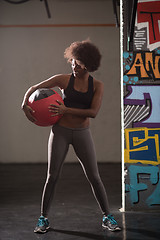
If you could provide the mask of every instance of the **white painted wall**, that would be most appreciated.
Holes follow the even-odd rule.
[[[0,153],[0,162],[8,163],[21,162],[19,163],[32,162],[47,162],[47,141],[50,128],[39,127],[29,122],[25,117],[23,112],[20,108],[24,93],[30,86],[51,76],[58,73],[68,73],[71,71],[70,66],[63,57],[63,52],[67,46],[74,41],[83,40],[89,37],[99,48],[103,56],[101,67],[93,76],[103,81],[105,85],[105,89],[102,107],[97,118],[91,121],[91,127],[97,151],[97,160],[100,162],[120,162],[120,101],[119,36],[119,30],[115,27],[7,27],[0,26],[0,76],[1,92],[0,96],[1,112],[0,122],[1,126]],[[22,4],[11,4],[4,1],[0,1],[0,25],[55,24],[77,24],[102,23],[115,24],[112,7],[112,1],[90,0],[82,1],[84,0],[48,0],[52,18],[48,19],[44,4],[45,3],[38,0],[31,0]],[[69,162],[77,161],[71,148],[66,160]]]

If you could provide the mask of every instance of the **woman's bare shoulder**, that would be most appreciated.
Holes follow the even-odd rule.
[[[58,85],[61,89],[65,89],[67,87],[69,80],[71,76],[71,74],[56,74],[58,75],[54,75],[53,78],[57,80],[55,81],[59,84]]]
[[[96,79],[92,80],[94,81],[94,87],[95,91],[97,89],[103,89],[104,85],[105,84],[101,81]]]

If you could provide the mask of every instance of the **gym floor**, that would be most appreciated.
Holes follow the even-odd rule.
[[[159,225],[160,221],[160,214],[156,213],[128,212],[122,213],[118,210],[121,208],[121,168],[120,164],[99,164],[99,169],[101,177],[106,188],[110,204],[111,211],[122,228],[122,231],[113,233],[108,231],[103,231],[101,228],[101,214],[98,205],[93,196],[91,189],[80,165],[75,163],[74,164],[66,163],[63,167],[62,173],[57,188],[56,194],[50,210],[49,218],[51,229],[45,234],[35,234],[33,231],[39,217],[40,204],[41,196],[46,174],[47,164],[1,164],[0,169],[0,211],[1,215],[0,220],[0,240],[55,240],[75,240],[79,239],[83,240],[92,239],[104,240],[113,239],[117,240],[121,239],[125,240],[146,239],[160,239],[160,229]]]

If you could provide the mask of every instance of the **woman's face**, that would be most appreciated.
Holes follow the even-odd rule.
[[[87,69],[86,70],[85,65],[78,60],[72,59],[71,65],[72,67],[72,71],[75,77],[81,77],[86,73]]]

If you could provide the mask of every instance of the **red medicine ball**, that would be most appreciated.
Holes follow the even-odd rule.
[[[50,104],[53,104],[58,105],[57,100],[58,100],[63,103],[63,101],[60,95],[55,91],[51,89],[47,89],[44,88],[36,90],[34,93],[33,92],[29,98],[28,103],[28,104],[35,112],[34,111],[33,115],[37,121],[33,122],[37,125],[40,126],[50,126],[55,124],[62,116],[63,115],[54,116],[50,116],[54,114],[50,112],[49,113],[49,108]]]

